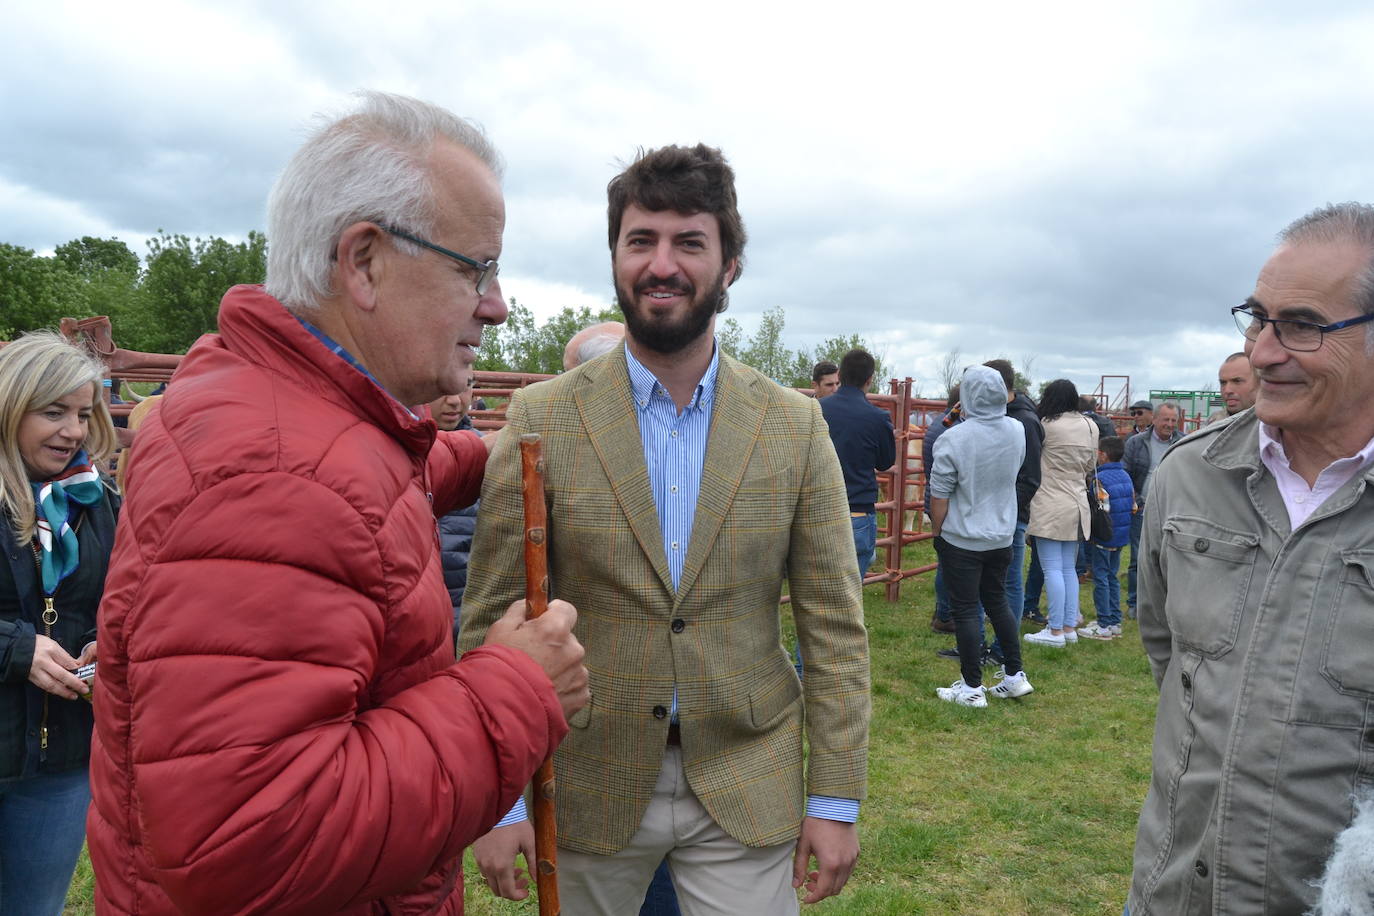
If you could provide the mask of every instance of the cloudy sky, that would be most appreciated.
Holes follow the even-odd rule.
[[[1132,389],[1215,387],[1217,364],[1241,342],[1226,310],[1247,296],[1278,229],[1325,201],[1374,200],[1374,8],[1365,3],[1156,1],[1136,2],[770,4],[705,0],[690,5],[538,2],[135,2],[120,4],[22,0],[7,7],[0,51],[0,239],[44,252],[79,235],[121,236],[139,253],[156,230],[237,238],[265,226],[263,203],[272,180],[318,112],[341,111],[359,86],[411,93],[481,122],[508,158],[503,290],[540,314],[611,300],[603,186],[639,146],[708,141],[732,159],[751,243],[729,312],[750,332],[765,309],[783,307],[789,345],[811,346],[832,335],[858,332],[874,343],[891,371],[935,393],[939,360],[956,347],[965,363],[1005,355],[1040,380],[1064,375],[1091,392],[1102,375],[1129,376]]]

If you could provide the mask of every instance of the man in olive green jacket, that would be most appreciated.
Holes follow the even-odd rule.
[[[1148,497],[1140,572],[1140,629],[1160,691],[1153,752],[1153,776],[1139,824],[1129,908],[1130,916],[1194,914],[1300,914],[1312,906],[1335,837],[1352,822],[1358,799],[1374,785],[1374,418],[1374,296],[1362,281],[1374,262],[1374,207],[1346,204],[1317,211],[1291,225],[1261,272],[1255,291],[1236,314],[1260,385],[1255,409],[1206,428],[1173,447],[1155,472]]]

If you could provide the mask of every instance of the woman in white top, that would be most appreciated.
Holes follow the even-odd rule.
[[[1044,576],[1048,605],[1048,626],[1042,631],[1025,634],[1027,642],[1058,647],[1077,641],[1078,585],[1075,563],[1079,543],[1090,527],[1085,481],[1095,466],[1099,431],[1094,423],[1078,411],[1078,393],[1072,382],[1061,378],[1046,385],[1037,410],[1046,434],[1041,453],[1041,484],[1031,503],[1027,535],[1035,538],[1035,547]]]

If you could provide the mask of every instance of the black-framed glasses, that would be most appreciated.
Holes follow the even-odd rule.
[[[484,294],[499,272],[499,265],[497,260],[480,261],[432,243],[424,239],[384,224],[378,223],[381,228],[388,233],[456,260],[477,270],[476,291],[479,296]]]
[[[1374,320],[1374,313],[1369,313],[1353,318],[1325,325],[1293,319],[1277,319],[1252,313],[1250,305],[1240,305],[1230,309],[1236,324],[1247,340],[1255,341],[1266,325],[1272,326],[1279,343],[1289,350],[1300,352],[1311,352],[1320,348],[1325,334],[1361,324]]]

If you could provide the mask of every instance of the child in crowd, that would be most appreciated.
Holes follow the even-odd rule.
[[[1106,491],[1109,498],[1113,533],[1107,542],[1088,541],[1087,550],[1093,575],[1094,597],[1097,619],[1093,624],[1076,630],[1080,637],[1101,640],[1119,638],[1121,634],[1120,583],[1118,577],[1122,550],[1129,541],[1132,516],[1136,510],[1134,489],[1131,480],[1122,463],[1124,444],[1122,438],[1111,436],[1099,440],[1097,479],[1099,489]]]

